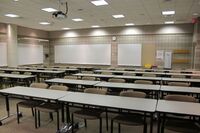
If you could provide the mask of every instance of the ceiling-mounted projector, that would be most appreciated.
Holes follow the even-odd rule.
[[[61,2],[61,0],[59,0],[59,11],[56,11],[52,13],[52,17],[58,19],[63,19],[67,18],[68,8],[68,3],[67,2],[63,3],[65,2]],[[66,6],[66,10],[64,14],[64,12],[60,10],[60,6],[62,5],[65,4]]]
[[[62,19],[63,19],[67,18],[67,14],[66,14],[61,11],[57,11],[52,14],[53,18]]]

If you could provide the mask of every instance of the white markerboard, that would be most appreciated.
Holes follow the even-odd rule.
[[[43,45],[29,44],[18,44],[18,63],[19,65],[34,64],[39,64],[43,63]]]
[[[111,44],[81,44],[77,45],[55,45],[55,63],[59,63],[76,64],[87,64],[104,65],[110,65],[111,63]]]
[[[142,45],[140,44],[118,44],[118,65],[131,66],[141,66],[141,62],[142,50]]]
[[[0,66],[7,66],[7,44],[3,42],[1,42],[0,45]]]

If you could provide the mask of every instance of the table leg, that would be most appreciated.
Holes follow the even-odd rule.
[[[156,114],[158,115],[157,118],[158,116],[157,127],[157,133],[160,133],[160,124],[161,120],[160,117],[160,113]]]
[[[8,95],[6,95],[5,98],[6,106],[7,116],[4,117],[0,119],[0,126],[2,126],[2,121],[5,120],[11,116],[12,116],[10,113],[9,100]],[[14,114],[13,113],[13,115],[14,115]]]
[[[153,113],[151,113],[150,116],[150,133],[153,133]]]

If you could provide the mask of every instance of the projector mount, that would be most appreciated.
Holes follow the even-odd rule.
[[[53,12],[52,17],[60,20],[60,19],[64,19],[67,18],[68,9],[68,5],[67,1],[65,2],[62,1],[64,0],[59,0],[59,11],[57,11]],[[61,11],[61,6],[64,5],[64,3],[66,7],[65,8],[65,12]]]

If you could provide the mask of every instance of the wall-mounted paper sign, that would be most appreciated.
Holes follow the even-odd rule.
[[[156,53],[156,59],[163,60],[164,58],[164,50],[157,50]]]

